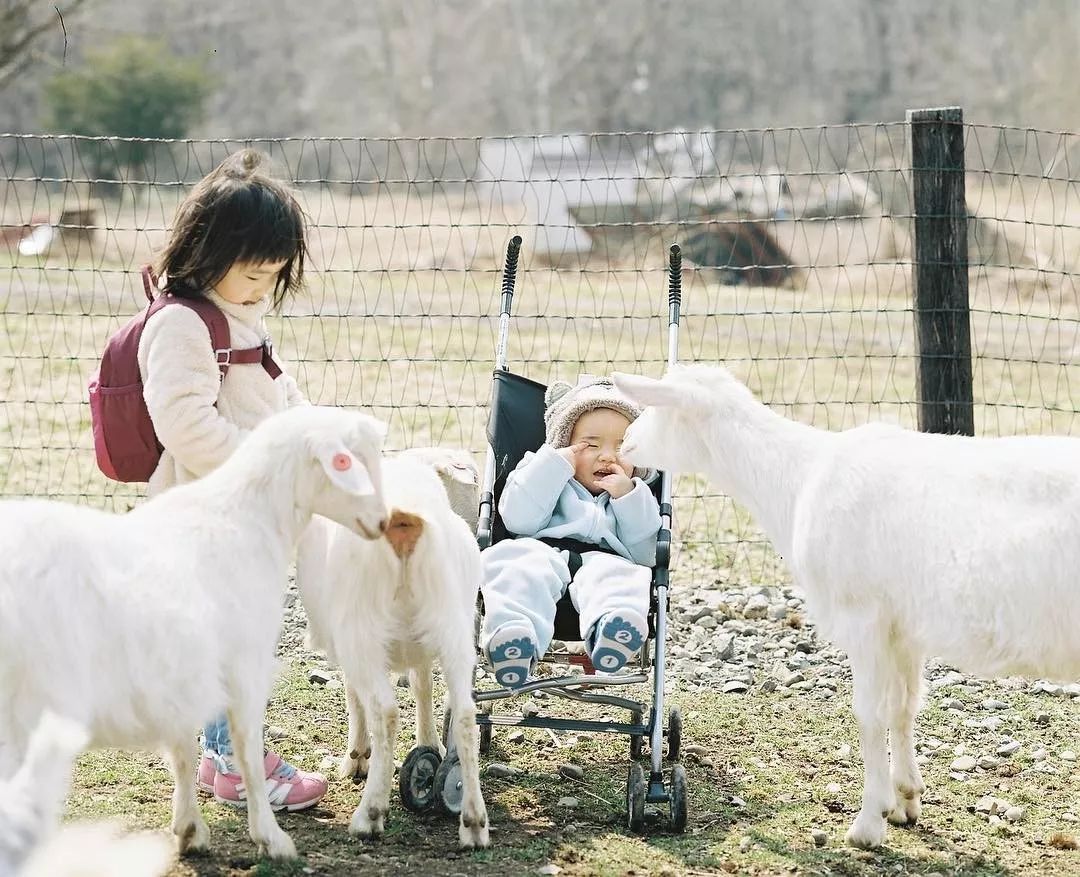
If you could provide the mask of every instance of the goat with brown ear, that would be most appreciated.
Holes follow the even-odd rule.
[[[481,573],[480,555],[474,534],[453,508],[436,466],[406,454],[383,460],[384,492],[390,515],[384,540],[363,541],[339,526],[315,521],[301,541],[297,562],[297,581],[307,613],[312,637],[343,670],[349,715],[348,741],[339,772],[344,777],[368,776],[362,798],[349,824],[352,834],[371,840],[384,834],[394,770],[393,749],[398,727],[398,706],[389,671],[408,672],[417,707],[417,743],[444,752],[434,718],[432,663],[439,660],[448,690],[448,705],[453,715],[451,733],[460,762],[463,793],[458,840],[463,848],[486,847],[489,842],[487,816],[479,781],[479,741],[472,690],[475,667],[474,618]]]

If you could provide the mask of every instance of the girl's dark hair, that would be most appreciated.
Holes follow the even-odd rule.
[[[178,209],[168,243],[155,266],[159,275],[165,274],[165,292],[188,298],[201,297],[221,280],[235,262],[262,263],[284,261],[273,292],[273,303],[275,307],[301,286],[307,249],[304,214],[296,199],[286,186],[259,170],[266,156],[254,149],[244,149],[231,155],[197,184]]]

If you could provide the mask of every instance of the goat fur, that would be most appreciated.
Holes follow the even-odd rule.
[[[323,646],[329,659],[343,669],[349,716],[348,743],[340,768],[341,777],[368,776],[362,799],[350,822],[350,832],[371,840],[384,832],[393,775],[393,747],[398,728],[398,705],[389,672],[408,672],[417,707],[417,743],[444,751],[434,719],[432,667],[438,659],[447,685],[452,734],[460,761],[464,793],[458,837],[464,849],[489,845],[487,815],[480,787],[476,708],[472,695],[475,667],[475,610],[482,569],[474,534],[453,508],[435,467],[415,456],[404,455],[383,460],[384,490],[391,520],[384,540],[361,541],[340,526],[315,520],[305,533],[298,552],[297,581],[314,639]]]
[[[113,822],[79,822],[57,827],[70,782],[74,762],[86,745],[89,737],[80,725],[46,711],[33,731],[24,760],[12,778],[0,781],[0,877],[160,877],[172,866],[174,855],[170,843],[162,836],[144,832],[129,834]]]
[[[212,715],[227,710],[239,769],[249,790],[248,814],[251,837],[274,858],[295,857],[293,841],[277,824],[264,790],[262,718],[271,688],[287,570],[296,541],[315,512],[375,539],[386,525],[380,470],[384,425],[366,415],[337,409],[303,406],[272,416],[255,428],[226,462],[201,480],[173,488],[122,515],[48,501],[0,502],[0,705],[0,777],[9,776],[24,757],[30,734],[46,709],[73,720],[86,729],[92,747],[153,748],[165,751],[174,774],[173,829],[181,852],[206,847],[210,835],[195,798],[195,732]]]
[[[421,447],[408,449],[400,452],[399,456],[416,459],[432,466],[443,482],[447,492],[451,509],[463,519],[474,534],[477,529],[479,513],[479,471],[471,454],[467,451],[461,449],[441,447]]]
[[[743,384],[719,366],[674,367],[662,380],[616,374],[615,385],[646,408],[624,437],[623,454],[630,463],[677,471],[704,471],[718,488],[745,506],[766,532],[806,596],[807,609],[824,635],[850,654],[865,776],[862,808],[846,837],[853,846],[876,847],[885,840],[886,821],[909,825],[919,817],[924,784],[915,761],[913,725],[920,704],[923,663],[931,654],[968,673],[1066,679],[1080,675],[1080,608],[1075,577],[1080,561],[1080,439],[1045,436],[978,438],[930,434],[874,423],[835,434],[786,419],[757,401]]]

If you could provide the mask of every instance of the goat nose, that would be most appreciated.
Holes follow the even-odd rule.
[[[389,523],[387,518],[385,517],[379,520],[378,528],[381,533],[385,533],[388,528]]]

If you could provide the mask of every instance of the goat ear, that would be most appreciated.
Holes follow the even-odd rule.
[[[343,443],[337,442],[320,443],[315,455],[332,484],[345,492],[358,496],[371,496],[375,494],[375,486],[366,467]]]
[[[689,401],[686,394],[681,388],[666,381],[626,373],[614,372],[611,377],[615,385],[620,391],[632,400],[643,406],[684,406]]]
[[[473,485],[477,483],[479,474],[473,462],[457,458],[450,458],[440,462],[437,466],[438,471],[454,481],[465,484]]]

